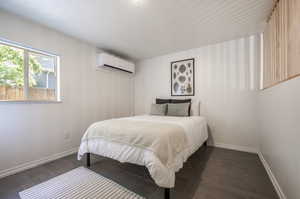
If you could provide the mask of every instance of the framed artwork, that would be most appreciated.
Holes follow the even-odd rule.
[[[194,63],[195,61],[193,57],[192,59],[188,59],[177,61],[171,62],[171,96],[194,96],[194,85],[195,87],[194,80],[195,79],[194,72]]]

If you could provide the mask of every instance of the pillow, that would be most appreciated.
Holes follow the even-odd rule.
[[[191,103],[191,99],[170,99],[171,103]]]
[[[175,104],[170,103],[169,105],[168,103],[168,108],[167,115],[170,116],[189,116],[189,113],[190,103],[173,103]]]
[[[157,98],[156,100],[156,104],[165,104],[170,103],[170,99],[163,99]]]
[[[153,115],[166,115],[167,108],[167,104],[152,104],[151,106],[151,110],[150,114]]]
[[[176,104],[179,103],[189,103],[190,105],[188,111],[188,116],[191,116],[191,99],[170,99],[170,103]]]

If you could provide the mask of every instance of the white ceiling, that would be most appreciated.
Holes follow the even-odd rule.
[[[148,58],[173,52],[183,50],[199,47],[204,45],[237,38],[242,36],[261,31],[263,26],[264,22],[270,13],[274,3],[273,0],[0,0],[0,8],[5,10],[30,19],[39,23],[80,39],[90,42],[100,48],[134,60]]]

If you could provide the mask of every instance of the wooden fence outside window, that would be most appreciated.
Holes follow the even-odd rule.
[[[0,101],[20,101],[24,100],[24,89],[19,87],[13,87],[0,85]],[[29,92],[28,100],[32,100],[47,101],[56,100],[55,91],[55,89],[37,88],[29,88]]]

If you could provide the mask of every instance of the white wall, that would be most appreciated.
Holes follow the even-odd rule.
[[[215,144],[230,147],[239,146],[240,149],[251,151],[258,149],[257,130],[257,110],[256,108],[259,79],[258,75],[259,73],[260,57],[260,38],[258,34],[253,36],[239,39],[218,44],[171,54],[141,61],[137,65],[137,73],[135,77],[135,114],[140,114],[149,113],[150,105],[156,97],[170,97],[170,62],[190,58],[195,58],[195,96],[192,98],[195,103],[201,101],[201,114],[207,118],[211,130],[212,140]]]
[[[218,144],[222,143],[228,146],[236,145],[247,150],[254,150],[259,148],[269,165],[286,195],[290,199],[300,198],[298,187],[300,183],[300,157],[299,153],[300,139],[300,96],[299,92],[300,78],[294,79],[263,91],[257,91],[258,86],[259,62],[259,36],[253,36],[223,43],[171,54],[141,61],[138,65],[134,84],[135,92],[133,92],[133,85],[132,77],[124,73],[107,71],[95,71],[96,48],[88,44],[41,26],[0,11],[0,37],[61,55],[61,90],[63,102],[47,104],[39,103],[0,103],[0,175],[6,170],[22,164],[56,154],[78,147],[81,137],[85,130],[92,122],[108,118],[131,115],[133,107],[133,93],[135,104],[135,114],[141,114],[148,113],[151,104],[156,97],[170,97],[170,62],[193,57],[196,59],[195,69],[196,82],[194,102],[201,101],[201,115],[207,117],[211,131],[213,141]],[[66,131],[70,134],[70,139],[64,139]]]
[[[66,151],[79,146],[81,137],[86,129],[92,122],[109,118],[129,115],[132,111],[133,93],[133,78],[127,74],[121,72],[103,71],[95,71],[94,68],[96,61],[96,48],[88,44],[41,26],[22,19],[18,17],[0,11],[0,37],[24,44],[39,49],[58,54],[61,56],[61,87],[62,103],[51,103],[47,104],[39,103],[8,103],[0,102],[0,175],[7,169],[32,161]],[[64,139],[66,131],[70,134],[70,139]]]
[[[300,199],[300,193],[299,187],[300,183],[300,148],[299,150],[300,142],[300,78],[296,78],[260,92],[259,95],[259,112],[260,146],[260,150],[270,166],[272,171],[280,185],[283,191],[288,199]]]

